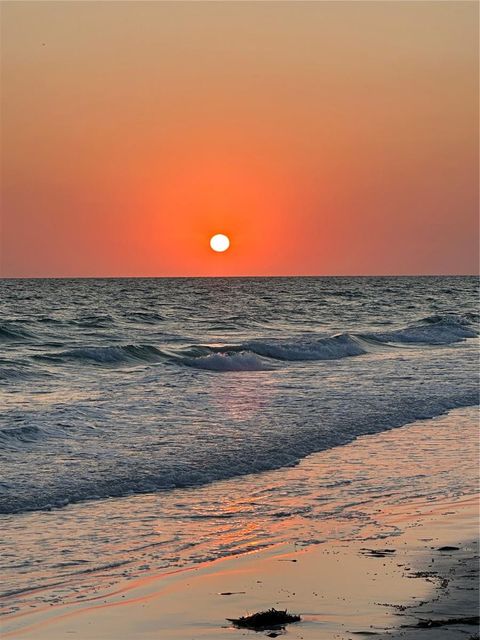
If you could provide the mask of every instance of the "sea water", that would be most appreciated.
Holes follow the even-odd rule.
[[[91,548],[103,548],[111,569],[128,562],[128,554],[151,543],[162,548],[157,555],[149,555],[149,569],[236,552],[234,545],[194,540],[192,523],[214,518],[215,529],[197,529],[218,538],[219,520],[234,517],[220,507],[235,490],[231,482],[243,475],[259,491],[266,473],[278,470],[270,490],[271,524],[287,513],[291,484],[285,483],[291,468],[315,452],[329,452],[362,436],[378,433],[478,403],[478,280],[472,277],[386,277],[330,278],[305,278],[0,280],[0,388],[2,407],[0,422],[0,515],[7,545],[2,567],[12,578],[3,591],[51,582],[55,575],[95,570],[102,566]],[[353,481],[330,472],[320,483],[332,501]],[[243,551],[249,548],[248,530],[235,538]],[[58,548],[63,525],[72,541]],[[263,542],[271,542],[276,527],[273,523]],[[162,514],[162,531],[151,529]],[[261,536],[251,545],[262,546]]]

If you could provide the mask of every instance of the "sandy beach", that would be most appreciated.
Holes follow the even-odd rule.
[[[275,542],[263,549],[169,570],[145,572],[106,587],[100,570],[94,578],[97,590],[77,580],[70,585],[71,594],[48,600],[48,590],[36,592],[36,603],[8,610],[3,618],[3,638],[61,639],[73,637],[95,640],[172,638],[216,638],[220,640],[246,636],[259,637],[254,630],[236,629],[227,620],[271,608],[286,609],[301,616],[301,621],[282,629],[264,630],[262,635],[284,634],[293,639],[348,639],[371,636],[382,638],[472,638],[478,631],[478,496],[469,490],[463,495],[436,497],[425,495],[419,489],[417,499],[409,498],[387,506],[388,500],[380,495],[370,508],[376,517],[376,526],[368,525],[345,535],[339,518],[337,537],[334,523],[316,523],[321,538],[328,530],[329,536],[315,544],[300,541],[295,524],[284,525],[283,542]],[[457,448],[447,456],[432,448],[429,457],[422,456],[423,464],[442,474],[458,463],[458,455],[472,453],[472,436],[475,431],[474,410],[463,410],[436,421],[427,421],[363,439],[336,450],[336,464],[359,464],[358,453],[366,457],[390,450],[398,453],[389,463],[393,474],[408,471],[409,457],[420,444],[422,435],[433,443],[432,432],[454,435],[453,424],[464,425],[464,440],[457,439]],[[311,457],[325,465],[327,452]],[[301,466],[289,472],[298,476],[303,470]],[[308,468],[312,474],[315,467],[310,459]]]
[[[217,638],[222,640],[249,635],[255,637],[255,631],[236,630],[226,619],[273,607],[299,613],[303,621],[288,626],[286,630],[266,630],[263,635],[287,633],[292,639],[375,637],[408,638],[474,638],[478,625],[471,619],[478,615],[478,545],[476,539],[477,499],[472,499],[442,504],[406,523],[405,533],[392,540],[367,544],[360,542],[324,544],[306,550],[284,546],[209,563],[193,569],[144,577],[112,594],[86,598],[80,605],[49,607],[32,614],[24,613],[6,621],[3,638],[60,639],[74,637],[89,639]],[[445,546],[458,547],[452,550],[440,551]]]

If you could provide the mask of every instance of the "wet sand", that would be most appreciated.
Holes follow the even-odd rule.
[[[226,558],[189,569],[148,576],[133,582],[107,596],[89,597],[80,604],[49,606],[34,612],[9,616],[4,625],[3,638],[61,639],[75,637],[87,640],[178,638],[184,639],[203,638],[268,637],[269,630],[259,635],[254,631],[234,629],[226,619],[273,607],[299,613],[303,620],[276,632],[293,639],[354,638],[368,637],[391,638],[475,638],[478,625],[461,622],[478,615],[478,546],[476,541],[478,514],[476,497],[436,504],[429,510],[420,507],[415,515],[406,520],[403,510],[397,514],[405,530],[401,535],[387,540],[330,542],[306,548],[284,545],[234,558]],[[427,621],[442,622],[440,626],[428,626]],[[439,550],[443,546],[459,547],[451,550]]]

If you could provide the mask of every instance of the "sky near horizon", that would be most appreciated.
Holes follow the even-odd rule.
[[[200,2],[134,2],[3,1],[1,8],[1,75],[2,177],[1,275],[8,277],[395,274],[465,274],[478,272],[478,3],[464,1]],[[209,248],[209,238],[217,232],[230,236],[231,249],[218,255]]]

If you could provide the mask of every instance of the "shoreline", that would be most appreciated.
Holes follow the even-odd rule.
[[[165,560],[164,554],[133,557],[129,550],[112,563],[92,546],[92,555],[104,562],[80,572],[48,574],[54,584],[44,583],[28,592],[4,597],[4,613],[0,619],[2,638],[63,640],[75,636],[85,640],[152,640],[160,637],[184,640],[210,638],[225,640],[246,635],[261,638],[255,631],[236,630],[226,621],[273,607],[301,615],[303,620],[287,627],[286,632],[292,640],[347,640],[368,635],[393,640],[422,638],[451,640],[475,638],[476,625],[459,625],[459,620],[478,615],[478,533],[479,511],[475,476],[478,461],[476,409],[458,409],[447,416],[356,439],[354,443],[308,457],[299,466],[258,476],[220,483],[200,490],[174,493],[171,500],[192,508],[228,498],[223,511],[196,511],[201,520],[188,520],[184,534],[195,544],[193,556],[187,543],[187,557],[200,558],[197,563],[177,561],[163,567],[153,564],[155,557]],[[74,539],[79,525],[98,524],[99,512],[111,528],[109,540],[124,542],[121,533],[138,527],[144,516],[154,517],[154,528],[164,530],[168,520],[157,513],[160,497],[153,494],[22,518],[23,536],[12,538],[30,548],[34,534],[42,541],[50,525],[49,540],[58,541],[69,532]],[[225,552],[219,558],[204,557],[210,536],[215,537],[216,548]],[[267,500],[269,517],[257,510]],[[178,531],[179,521],[175,515],[170,533]],[[45,557],[46,550],[36,542],[36,551]],[[433,633],[427,622],[438,623]],[[440,552],[445,545],[455,549]],[[67,516],[74,519],[65,526]]]
[[[169,638],[240,638],[244,634],[263,637],[254,631],[234,630],[227,619],[274,607],[300,614],[303,620],[286,628],[291,639],[337,638],[341,640],[369,635],[385,638],[432,638],[431,628],[414,626],[426,620],[442,621],[456,619],[456,623],[436,627],[435,638],[451,639],[475,637],[478,626],[458,624],[458,619],[478,616],[476,578],[478,574],[478,542],[475,538],[478,513],[476,496],[467,499],[436,503],[430,513],[404,522],[404,531],[399,536],[386,540],[331,541],[306,548],[293,545],[277,545],[270,549],[212,561],[199,566],[140,578],[110,594],[86,598],[82,603],[50,606],[40,611],[7,617],[2,638],[61,639],[71,637],[100,640],[142,638],[149,640],[159,636]],[[443,546],[459,547],[449,551],[440,551]]]

